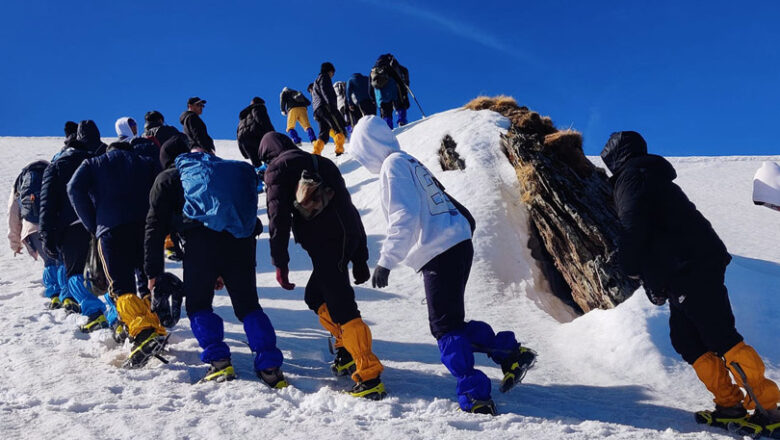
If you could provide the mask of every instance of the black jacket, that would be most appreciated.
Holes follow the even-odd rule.
[[[638,133],[628,131],[613,134],[600,155],[613,174],[615,206],[622,225],[619,243],[619,257],[621,266],[627,274],[641,277],[644,283],[654,290],[661,291],[669,287],[669,282],[672,277],[684,274],[689,269],[702,267],[725,268],[731,258],[725,246],[706,219],[673,181],[677,176],[671,164],[661,156],[647,154],[646,143]]]
[[[338,114],[337,102],[337,98],[330,75],[327,73],[320,73],[316,79],[312,91],[312,107],[315,112],[320,108],[323,107],[327,108],[333,115]]]
[[[254,167],[259,167],[261,163],[257,153],[260,142],[266,133],[275,131],[269,117],[264,103],[257,103],[244,108],[240,113],[239,117],[240,121],[237,130],[237,139],[240,151],[244,158],[249,159]]]
[[[155,138],[160,146],[166,142],[170,138],[180,133],[175,127],[167,125],[160,123],[147,123],[143,136],[149,138]]]
[[[183,127],[183,132],[189,139],[191,148],[199,147],[211,151],[215,151],[215,146],[213,140],[209,135],[205,124],[197,114],[191,111],[187,110],[180,117],[180,122]]]
[[[287,113],[291,108],[300,107],[306,107],[311,104],[311,103],[302,92],[292,89],[286,88],[288,89],[284,89],[280,95],[280,109],[282,113]]]
[[[184,194],[179,172],[175,165],[175,158],[179,155],[189,151],[189,146],[186,139],[182,134],[169,139],[161,148],[160,157],[161,165],[166,168],[157,175],[149,194],[149,208],[146,217],[144,248],[144,271],[149,278],[155,278],[164,272],[164,243],[166,235],[177,232],[181,232],[184,220],[182,213],[184,202]]]
[[[76,214],[67,195],[67,184],[81,163],[93,155],[85,145],[73,138],[68,138],[65,148],[44,171],[40,199],[40,213],[39,228],[41,237],[49,249],[54,249],[60,245],[65,229],[70,225],[78,221]]]
[[[289,261],[288,246],[291,229],[295,240],[310,253],[337,259],[345,269],[348,262],[365,262],[368,258],[365,230],[357,210],[351,202],[351,198],[338,167],[327,158],[317,156],[319,173],[326,184],[335,190],[335,195],[323,212],[311,220],[305,220],[293,206],[297,184],[304,169],[313,171],[314,167],[312,155],[298,148],[287,136],[275,132],[265,135],[260,145],[259,156],[268,166],[265,175],[267,211],[269,222],[269,239],[272,262],[276,267],[286,267]]]

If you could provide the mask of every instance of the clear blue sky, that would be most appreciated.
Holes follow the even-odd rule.
[[[282,86],[303,89],[314,79],[323,60],[336,65],[336,80],[345,80],[353,72],[368,72],[379,54],[392,52],[410,71],[412,89],[428,114],[460,106],[479,94],[505,94],[551,118],[558,127],[571,127],[584,133],[586,154],[597,154],[612,131],[633,129],[644,134],[653,152],[672,155],[780,154],[780,140],[773,133],[780,116],[780,1],[472,1],[413,2],[404,0],[244,2],[184,1],[76,1],[6,1],[0,20],[0,136],[60,136],[65,120],[94,119],[105,137],[113,136],[116,117],[131,116],[141,121],[146,110],[159,109],[175,127],[189,95],[209,100],[203,115],[213,138],[234,140],[239,111],[256,95],[266,99],[274,127],[283,131],[285,120],[278,111],[278,96]],[[419,110],[411,108],[411,119],[419,118]]]

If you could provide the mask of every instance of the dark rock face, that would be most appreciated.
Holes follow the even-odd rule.
[[[440,163],[443,171],[454,170],[461,170],[465,169],[465,161],[461,158],[456,150],[457,144],[449,134],[448,134],[443,137],[439,151],[438,151]]]
[[[565,300],[566,286],[561,286],[560,277],[571,291],[571,298],[584,313],[596,308],[604,309],[613,308],[631,296],[639,285],[620,270],[615,257],[620,224],[614,208],[611,186],[604,171],[596,167],[583,155],[581,134],[571,130],[558,131],[549,119],[527,109],[508,102],[512,98],[478,98],[466,108],[487,109],[499,108],[512,122],[512,126],[502,140],[504,152],[514,167],[523,191],[522,200],[529,212],[530,230],[538,232],[531,237],[540,241],[543,251],[532,252],[540,260],[543,272],[558,296]]]

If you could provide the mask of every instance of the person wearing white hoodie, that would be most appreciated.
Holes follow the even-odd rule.
[[[379,175],[381,208],[387,221],[387,235],[382,244],[379,260],[372,277],[372,287],[383,288],[387,286],[390,271],[403,262],[423,276],[428,309],[430,330],[438,342],[442,362],[457,379],[457,393],[460,407],[463,411],[496,415],[496,410],[490,394],[491,388],[490,381],[485,374],[474,368],[474,352],[482,352],[502,367],[504,375],[500,389],[503,393],[519,382],[535,361],[535,352],[519,345],[512,331],[505,331],[497,333],[484,321],[465,321],[464,294],[473,258],[472,235],[475,223],[469,211],[448,195],[433,174],[415,158],[402,150],[395,136],[383,120],[373,115],[360,118],[353,132],[351,155],[371,173]]]
[[[132,146],[132,150],[138,154],[153,160],[156,163],[159,159],[159,154],[160,150],[157,144],[150,138],[138,136],[138,126],[135,120],[130,117],[120,117],[115,123],[115,128],[119,141],[128,143]]]

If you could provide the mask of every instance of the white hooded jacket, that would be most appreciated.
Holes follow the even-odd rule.
[[[116,121],[115,125],[115,129],[118,137],[120,141],[124,141],[128,142],[136,136],[130,127],[129,121],[133,118],[127,117],[121,117]]]
[[[381,249],[378,265],[392,270],[403,261],[417,272],[433,258],[459,243],[471,238],[471,230],[467,219],[461,214],[435,182],[432,173],[412,156],[402,151],[396,138],[385,122],[376,116],[370,115],[360,119],[353,132],[350,144],[350,154],[371,173],[380,175],[381,206],[387,222],[387,233]]]

